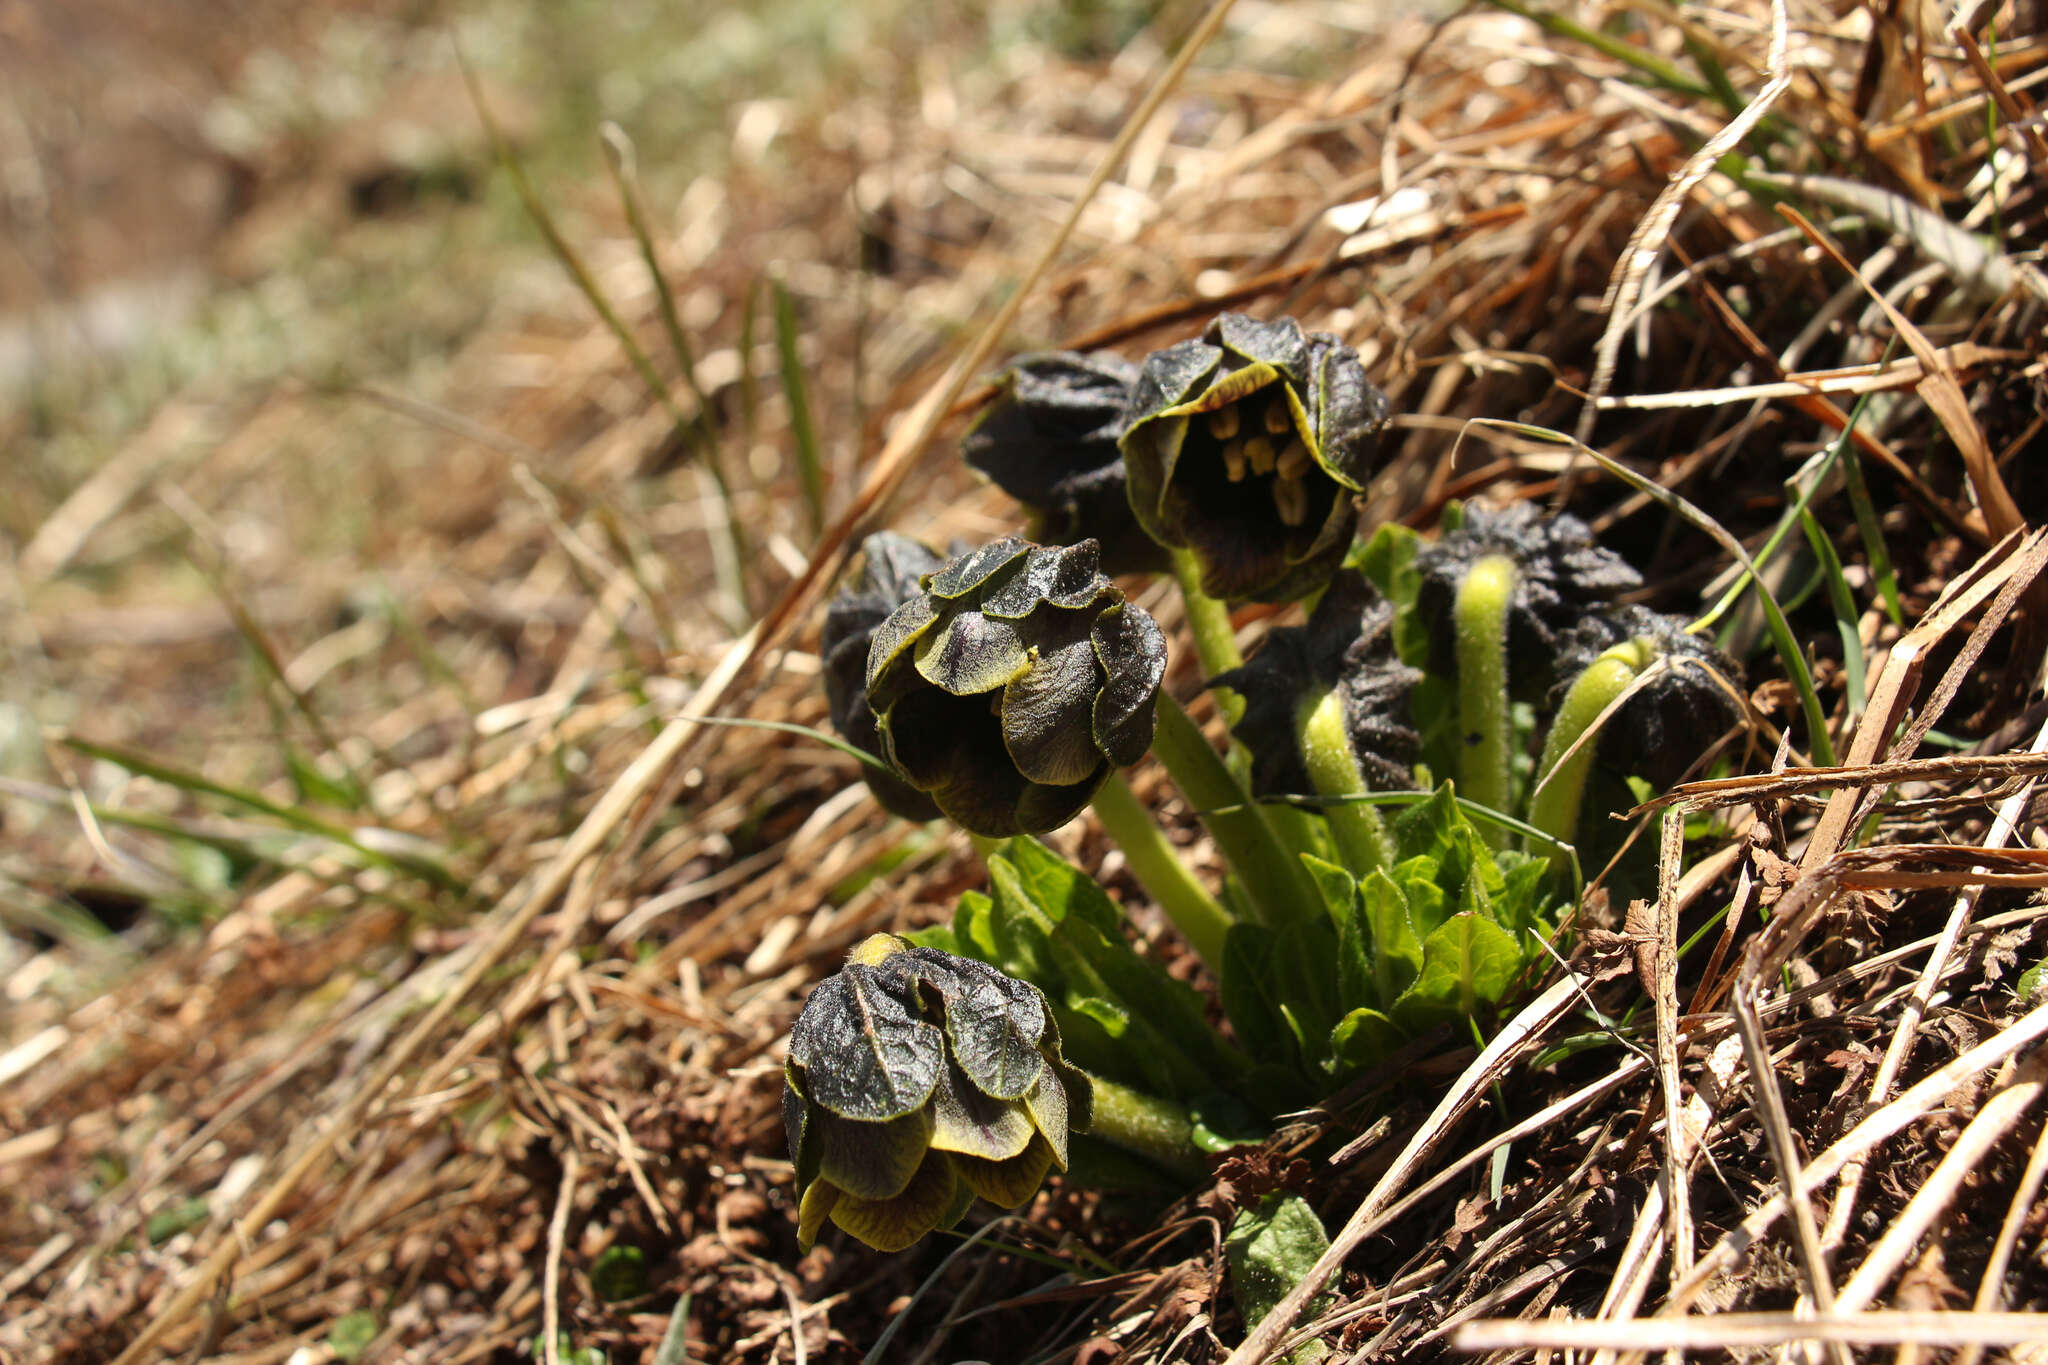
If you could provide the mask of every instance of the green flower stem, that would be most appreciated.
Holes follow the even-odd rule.
[[[1202,591],[1200,569],[1191,551],[1182,548],[1171,550],[1174,571],[1180,590],[1189,627],[1205,674],[1212,677],[1242,666],[1245,660],[1238,649],[1226,604]],[[1236,693],[1227,689],[1217,689],[1218,701],[1228,724],[1234,725],[1242,718],[1244,703]]]
[[[1140,804],[1121,773],[1112,773],[1098,790],[1091,804],[1106,830],[1121,850],[1135,877],[1212,972],[1221,971],[1224,937],[1233,918],[1195,879],[1165,837],[1148,808]]]
[[[1499,812],[1511,813],[1511,715],[1507,684],[1506,618],[1517,586],[1518,571],[1511,557],[1492,554],[1476,562],[1460,586],[1455,605],[1455,643],[1461,732],[1460,795]],[[1498,843],[1503,836],[1493,824],[1482,825],[1490,842]]]
[[[1597,740],[1578,743],[1609,704],[1621,695],[1650,661],[1642,644],[1630,640],[1603,653],[1573,681],[1554,719],[1539,764],[1537,785],[1531,796],[1528,817],[1532,826],[1567,845],[1575,839],[1586,780],[1593,762]]]
[[[1360,771],[1352,748],[1340,695],[1333,688],[1299,713],[1298,736],[1306,768],[1320,795],[1341,799],[1365,795],[1370,789]],[[1374,807],[1360,802],[1341,800],[1325,809],[1325,817],[1338,853],[1349,872],[1361,879],[1391,862],[1391,847],[1383,821]]]
[[[1296,922],[1320,903],[1304,866],[1287,851],[1268,819],[1266,810],[1253,803],[1247,792],[1178,703],[1162,689],[1157,704],[1158,721],[1153,749],[1219,846],[1261,922],[1276,926]]]
[[[1208,1171],[1204,1152],[1193,1144],[1191,1116],[1180,1105],[1090,1074],[1093,1090],[1092,1122],[1087,1135],[1148,1158],[1191,1180],[1200,1180]]]
[[[1185,614],[1205,673],[1211,677],[1244,665],[1225,604],[1201,590],[1199,568],[1190,550],[1171,550],[1175,575],[1181,591]],[[1264,808],[1269,822],[1290,853],[1320,852],[1322,845],[1316,834],[1314,817],[1307,811],[1278,805]],[[1243,718],[1245,700],[1231,688],[1212,689],[1227,725],[1234,726]],[[1250,764],[1248,752],[1233,737],[1228,762],[1240,785],[1247,780]]]

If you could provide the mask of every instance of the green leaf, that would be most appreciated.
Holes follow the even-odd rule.
[[[1523,962],[1513,936],[1481,915],[1465,912],[1453,916],[1424,939],[1422,971],[1394,1006],[1392,1016],[1410,1030],[1424,1029],[1453,1018],[1476,1018],[1483,1006],[1497,1003],[1512,984]]]
[[[341,1315],[332,1321],[326,1336],[326,1343],[336,1358],[347,1365],[351,1365],[365,1354],[379,1333],[380,1327],[377,1314],[369,1309],[357,1309]]]
[[[1021,975],[1021,971],[1000,959],[993,927],[994,902],[987,894],[974,890],[964,891],[956,907],[952,935],[960,947],[954,951],[986,961],[1013,976]]]
[[[1219,991],[1224,1010],[1240,1040],[1253,1057],[1269,1063],[1293,1064],[1299,1061],[1290,1030],[1281,1015],[1269,968],[1278,937],[1272,929],[1242,920],[1231,926],[1226,935]]]
[[[1438,864],[1433,858],[1421,857],[1398,863],[1391,871],[1391,878],[1398,886],[1406,903],[1410,928],[1415,940],[1415,961],[1418,971],[1421,963],[1420,943],[1443,922],[1449,913],[1446,893],[1438,875]]]
[[[1143,1079],[1144,1088],[1176,1099],[1215,1089],[1245,1069],[1245,1059],[1226,1046],[1205,1019],[1202,1000],[1192,989],[1166,975],[1163,969],[1138,956],[1120,937],[1112,938],[1076,916],[1058,925],[1049,942],[1067,986],[1070,1002],[1078,1004],[1077,994],[1114,1005],[1124,1016],[1118,1041]]]
[[[1297,1195],[1282,1192],[1266,1195],[1257,1206],[1239,1212],[1225,1242],[1232,1293],[1248,1328],[1256,1326],[1306,1277],[1329,1246],[1328,1236],[1313,1209]],[[1310,1342],[1288,1358],[1296,1365],[1306,1365],[1328,1353],[1320,1342]],[[1332,1297],[1325,1292],[1314,1297],[1304,1316],[1312,1317],[1327,1308]]]
[[[1371,966],[1375,1004],[1385,1009],[1419,975],[1423,959],[1422,940],[1415,923],[1409,895],[1385,869],[1377,869],[1360,887],[1363,915],[1371,936]],[[1411,879],[1411,884],[1427,890],[1423,898],[1431,911],[1439,911],[1442,895],[1426,875]],[[1428,860],[1419,860],[1410,869],[1419,872]]]
[[[1372,933],[1365,917],[1359,883],[1346,868],[1305,853],[1300,858],[1315,881],[1337,935],[1337,973],[1338,997],[1341,1007],[1351,1008],[1370,1003],[1383,1003],[1374,983]]]
[[[1404,1040],[1403,1032],[1388,1016],[1376,1009],[1362,1007],[1349,1012],[1332,1032],[1330,1046],[1330,1070],[1337,1073],[1375,1065]]]
[[[1271,1136],[1271,1128],[1245,1103],[1231,1095],[1212,1094],[1193,1098],[1188,1105],[1191,1127],[1191,1140],[1204,1152],[1219,1153],[1259,1145]]]
[[[1503,887],[1494,900],[1494,919],[1517,936],[1518,940],[1529,934],[1547,938],[1552,927],[1544,913],[1548,909],[1551,865],[1548,859],[1509,851],[1496,855],[1503,870]]]
[[[1020,888],[1050,920],[1059,921],[1071,914],[1079,917],[1107,935],[1119,932],[1123,917],[1119,909],[1099,884],[1036,839],[1026,835],[1011,839],[1008,856],[1016,871]]]
[[[638,1247],[627,1245],[613,1245],[601,1253],[591,1267],[589,1277],[593,1289],[602,1301],[612,1303],[637,1298],[649,1291],[645,1253]]]
[[[364,805],[363,793],[358,785],[346,777],[337,780],[322,772],[317,763],[294,746],[286,745],[285,750],[287,769],[302,802],[340,809],[357,810]]]
[[[1426,856],[1440,864],[1453,847],[1453,829],[1464,820],[1448,782],[1437,787],[1429,800],[1411,805],[1392,824],[1397,862]]]
[[[2033,1001],[2043,988],[2044,982],[2048,982],[2048,959],[2045,959],[2021,974],[2014,987],[2018,996],[2022,1001]]]

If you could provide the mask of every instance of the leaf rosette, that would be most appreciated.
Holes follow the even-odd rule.
[[[1016,499],[1032,516],[1029,539],[1049,544],[1072,544],[1091,537],[1101,544],[1104,569],[1111,573],[1160,571],[1167,567],[1164,551],[1139,528],[1131,511],[1119,441],[1125,428],[1126,411],[1139,366],[1113,352],[1051,352],[1022,356],[995,378],[998,394],[961,442],[964,462]]]
[[[992,838],[1048,831],[1077,816],[1114,767],[1135,763],[1151,745],[1156,697],[1165,666],[1165,641],[1155,622],[1099,571],[1097,542],[1046,548],[1009,537],[954,559],[924,579],[924,592],[901,605],[874,633],[867,661],[865,696],[877,719],[883,755],[906,781],[966,829]]]
[[[791,1032],[782,1110],[799,1193],[799,1245],[808,1250],[828,1220],[879,1251],[902,1251],[930,1231],[955,1223],[977,1195],[1008,1209],[1026,1203],[1052,1168],[1067,1170],[1069,1133],[1090,1127],[1093,1088],[1086,1075],[1064,1061],[1057,1026],[1041,991],[986,964],[883,934],[859,944],[841,972],[818,984]]]
[[[1193,553],[1204,593],[1226,600],[1290,601],[1318,587],[1340,563],[1358,520],[1355,495],[1364,491],[1388,416],[1387,398],[1369,381],[1358,355],[1333,334],[1307,333],[1290,317],[1267,322],[1228,312],[1212,319],[1200,339],[1181,342],[1147,357],[1134,388],[1122,446],[1133,513],[1155,541]]]

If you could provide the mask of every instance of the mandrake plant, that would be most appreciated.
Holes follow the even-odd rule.
[[[998,399],[963,440],[966,460],[1024,504],[1030,533],[948,555],[889,531],[868,538],[859,570],[828,609],[821,644],[831,715],[882,806],[909,820],[951,819],[983,850],[989,888],[963,894],[950,923],[908,936],[875,935],[813,993],[792,1034],[783,1104],[806,1248],[828,1225],[890,1252],[959,1221],[978,1197],[1019,1208],[1051,1169],[1102,1188],[1184,1193],[1222,1152],[1264,1140],[1286,1114],[1317,1103],[1403,1049],[1445,1031],[1483,1039],[1498,1010],[1539,973],[1577,902],[1588,857],[1620,858],[1609,818],[1701,766],[1744,719],[1734,664],[1679,620],[1619,601],[1641,579],[1574,518],[1517,507],[1453,506],[1433,543],[1393,524],[1361,529],[1357,497],[1370,478],[1389,407],[1348,345],[1294,322],[1227,314],[1136,366],[1116,355],[1028,355],[997,378]],[[1122,909],[1096,881],[1038,839],[1092,807],[1134,876],[1209,973],[1218,1007],[1136,948]],[[1240,1305],[1253,1322],[1328,1244],[1313,1212],[1295,1196],[1271,1196],[1240,1213],[1227,1241]],[[1219,750],[1163,686],[1169,641],[1105,569],[1173,576],[1194,646],[1231,736]],[[1224,858],[1221,886],[1205,887],[1119,773],[1149,752],[1162,762]],[[1305,623],[1271,630],[1249,659],[1239,656],[1229,610],[1242,601],[1304,605]]]

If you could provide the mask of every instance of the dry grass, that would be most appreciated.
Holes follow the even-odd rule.
[[[47,509],[7,563],[9,673],[76,704],[31,777],[10,779],[0,893],[55,940],[11,963],[0,1066],[0,1358],[507,1360],[601,1348],[615,1360],[854,1360],[897,1318],[904,1359],[1252,1361],[1315,1337],[1353,1361],[1538,1350],[1893,1353],[2042,1339],[2040,1037],[2048,1019],[2014,984],[2040,958],[2041,615],[2044,163],[2032,106],[2048,35],[1961,40],[1886,13],[1746,5],[1579,13],[1609,53],[1491,10],[1429,22],[1336,3],[1241,12],[1177,84],[1154,33],[1097,62],[1022,47],[965,76],[937,60],[904,70],[894,91],[741,118],[733,170],[695,185],[659,241],[733,493],[725,503],[607,329],[546,314],[478,338],[427,395],[279,389],[233,411],[167,404],[114,461]],[[1669,823],[1660,895],[1629,915],[1592,897],[1573,961],[1475,1056],[1448,1043],[1401,1075],[1371,1076],[1166,1212],[1056,1188],[963,1255],[943,1240],[894,1259],[831,1242],[797,1258],[777,1111],[780,1045],[808,986],[864,933],[933,922],[980,873],[963,840],[883,818],[838,755],[786,733],[698,723],[700,715],[822,723],[812,608],[861,528],[886,521],[936,540],[1007,530],[1010,510],[963,475],[948,447],[987,360],[1052,343],[1149,349],[1224,307],[1289,311],[1358,345],[1402,416],[1370,511],[1428,526],[1448,498],[1480,494],[1569,501],[1637,559],[1663,606],[1711,602],[1719,544],[1581,455],[1474,418],[1569,431],[1757,547],[1805,460],[1850,424],[1904,607],[1892,621],[1847,492],[1826,484],[1816,502],[1859,608],[1851,661],[1823,593],[1792,613],[1843,760],[1819,772],[1779,737],[1800,703],[1763,663],[1753,775],[1681,790],[1669,811],[1722,813],[1682,872]],[[1308,1320],[1305,1291],[1246,1340],[1218,1270],[1217,1234],[1237,1206],[1280,1183],[1307,1193],[1335,1232],[1336,1306]],[[834,520],[810,535],[761,281],[773,265],[793,295]],[[674,382],[659,305],[622,218],[572,244],[643,348]],[[390,514],[336,550],[320,435],[346,414]],[[1740,183],[1717,154],[1739,143],[1774,169],[1862,187]],[[78,927],[76,906],[175,908],[117,940]],[[740,602],[716,586],[730,518],[752,546]],[[1137,901],[1087,820],[1059,842]],[[135,570],[168,540],[188,554],[187,586]],[[1787,192],[1860,279],[1766,200]],[[1148,763],[1136,786],[1180,826],[1186,813]],[[316,463],[282,478],[272,453],[291,442]],[[148,755],[124,768],[70,740]]]

